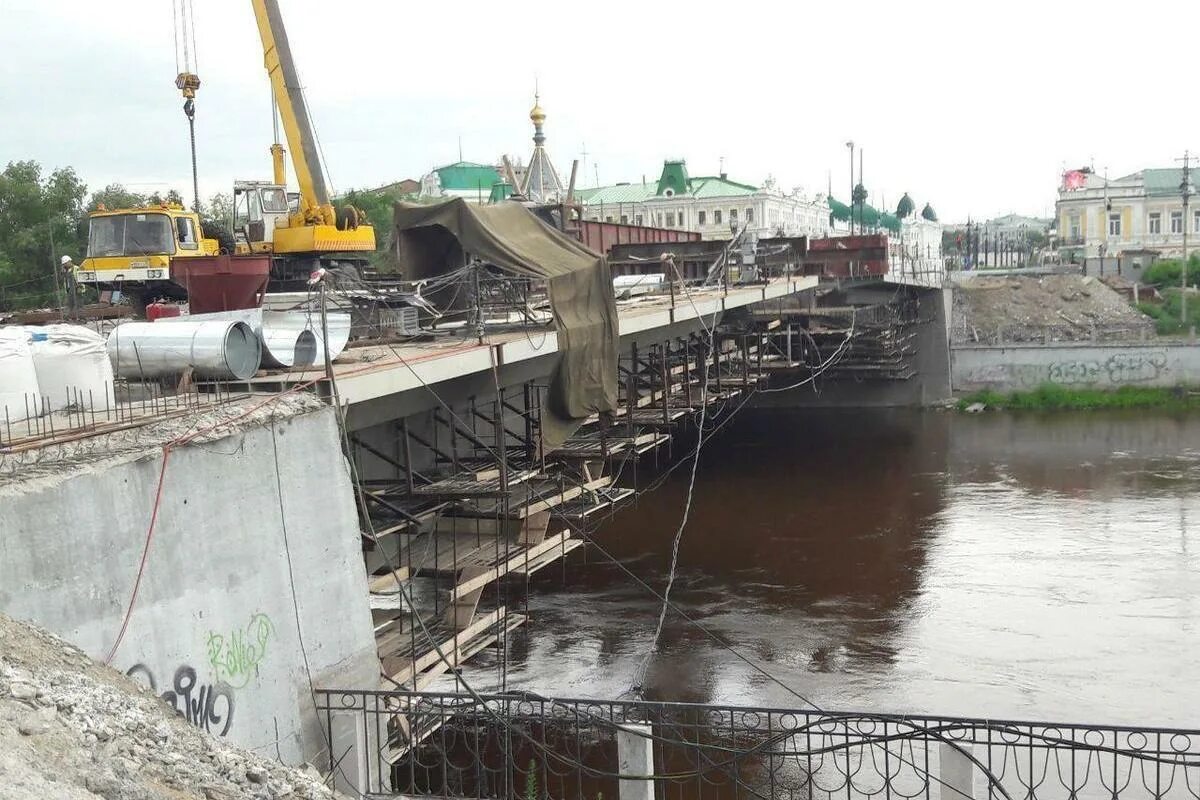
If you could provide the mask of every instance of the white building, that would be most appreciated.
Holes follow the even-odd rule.
[[[935,278],[939,281],[945,267],[942,249],[943,227],[940,222],[913,214],[901,219],[898,231],[888,230],[889,261],[890,269],[904,277]]]
[[[1100,257],[1117,257],[1124,253],[1151,252],[1163,257],[1181,256],[1185,228],[1193,241],[1200,245],[1200,210],[1194,196],[1185,216],[1180,187],[1183,179],[1182,169],[1145,169],[1111,181],[1086,168],[1065,173],[1059,189],[1056,211],[1058,246],[1066,261]]]
[[[695,231],[707,240],[729,238],[731,231],[746,226],[749,232],[760,237],[806,235],[816,237],[828,235],[830,228],[830,207],[823,194],[809,198],[799,187],[786,194],[770,178],[759,187],[729,180],[727,176],[690,176],[684,160],[667,160],[656,183],[621,183],[611,186],[577,190],[577,196],[584,207],[585,219]]]

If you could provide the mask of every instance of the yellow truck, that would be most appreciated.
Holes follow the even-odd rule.
[[[76,268],[74,276],[77,283],[103,290],[118,290],[130,297],[136,308],[153,298],[183,299],[187,295],[182,287],[170,281],[170,259],[217,254],[219,247],[218,240],[204,237],[198,214],[173,203],[141,208],[109,210],[101,208],[89,214],[89,230],[86,256]]]

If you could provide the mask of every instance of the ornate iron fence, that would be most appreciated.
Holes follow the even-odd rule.
[[[330,767],[340,783],[368,796],[425,796],[482,798],[674,799],[709,798],[885,799],[1090,800],[1200,798],[1200,731],[919,716],[907,716],[653,702],[551,699],[525,694],[489,695],[479,700],[460,694],[328,690],[316,694],[330,749]]]

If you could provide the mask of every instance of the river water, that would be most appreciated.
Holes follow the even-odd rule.
[[[668,614],[659,647],[640,682],[653,699],[803,707],[796,692],[824,709],[948,714],[1070,722],[1194,726],[1199,722],[1200,543],[1192,532],[1200,516],[1200,418],[1153,412],[961,415],[947,411],[745,411],[704,448],[689,522],[682,539],[673,598],[682,609],[779,682],[775,682],[675,613]],[[606,698],[625,694],[638,679],[658,619],[659,601],[598,553],[577,551],[563,567],[552,566],[537,577],[527,599],[531,621],[511,637],[507,686],[562,696]],[[664,486],[604,523],[593,537],[637,575],[661,591],[688,484],[687,468],[677,470]],[[464,672],[479,689],[497,688],[495,662]]]

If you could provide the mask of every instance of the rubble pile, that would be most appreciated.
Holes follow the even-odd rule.
[[[327,788],[315,768],[294,769],[224,743],[190,725],[149,690],[116,671],[94,661],[78,649],[49,634],[0,614],[0,796],[7,800],[166,800],[233,800],[247,797],[256,800],[331,800],[342,797]]]
[[[1049,275],[1044,277],[1028,276],[971,277],[954,288],[952,334],[954,343],[1043,343],[1085,341],[1141,340],[1155,335],[1154,321],[1141,312],[1119,293],[1095,278],[1076,275]]]

